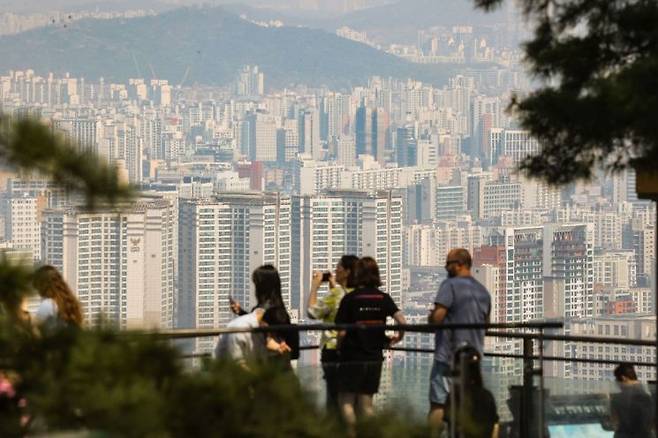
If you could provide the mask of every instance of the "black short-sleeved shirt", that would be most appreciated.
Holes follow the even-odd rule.
[[[391,317],[400,310],[389,295],[375,288],[360,288],[344,296],[340,304],[335,320],[336,324],[350,324],[354,323],[368,325],[382,325],[386,323],[387,317]],[[361,361],[383,360],[382,349],[389,343],[384,330],[348,330],[339,348],[342,361]]]

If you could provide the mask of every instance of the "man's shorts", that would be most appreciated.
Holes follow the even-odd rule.
[[[443,405],[445,406],[448,399],[450,384],[450,379],[451,374],[450,365],[435,360],[434,359],[430,377],[430,390],[429,396],[431,404]]]

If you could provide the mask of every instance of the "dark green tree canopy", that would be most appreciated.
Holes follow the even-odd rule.
[[[533,24],[534,36],[524,46],[526,63],[541,86],[526,96],[514,97],[509,108],[519,117],[521,125],[541,142],[542,152],[523,161],[519,169],[526,174],[543,179],[554,184],[565,184],[578,179],[589,179],[598,168],[613,171],[630,167],[650,169],[658,165],[658,0],[519,0],[526,17]],[[477,7],[490,10],[500,5],[504,0],[474,0]]]

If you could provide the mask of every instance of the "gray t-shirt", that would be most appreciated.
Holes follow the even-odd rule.
[[[491,297],[485,287],[472,277],[453,277],[445,280],[441,285],[434,301],[435,303],[448,309],[447,314],[443,322],[445,324],[485,323],[490,313],[491,307]],[[451,365],[455,350],[463,343],[467,343],[483,354],[484,338],[485,329],[460,329],[458,330],[441,330],[437,332],[435,339],[435,360]]]

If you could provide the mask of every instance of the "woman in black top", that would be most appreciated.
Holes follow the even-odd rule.
[[[283,301],[281,290],[281,281],[277,270],[271,265],[265,265],[256,269],[252,275],[252,280],[254,284],[256,297],[258,302],[257,306],[266,310],[262,320],[270,326],[286,325],[290,325],[291,320]],[[268,334],[268,338],[273,339],[279,344],[287,346],[288,350],[285,354],[273,354],[272,359],[280,364],[286,369],[292,369],[289,361],[299,359],[299,335],[298,331],[289,330],[285,331],[276,331]]]
[[[362,330],[356,329],[338,332],[338,346],[340,361],[338,380],[339,393],[338,397],[341,413],[353,435],[356,421],[355,406],[359,405],[361,415],[370,416],[373,412],[373,395],[378,392],[383,359],[383,349],[400,341],[404,332],[399,332],[392,338],[388,338],[383,327],[381,330]],[[370,257],[364,257],[357,262],[355,268],[355,280],[357,288],[342,298],[335,320],[337,324],[360,324],[366,326],[385,325],[388,317],[393,317],[398,324],[405,324],[405,318],[389,295],[378,289],[382,285],[376,261]]]

